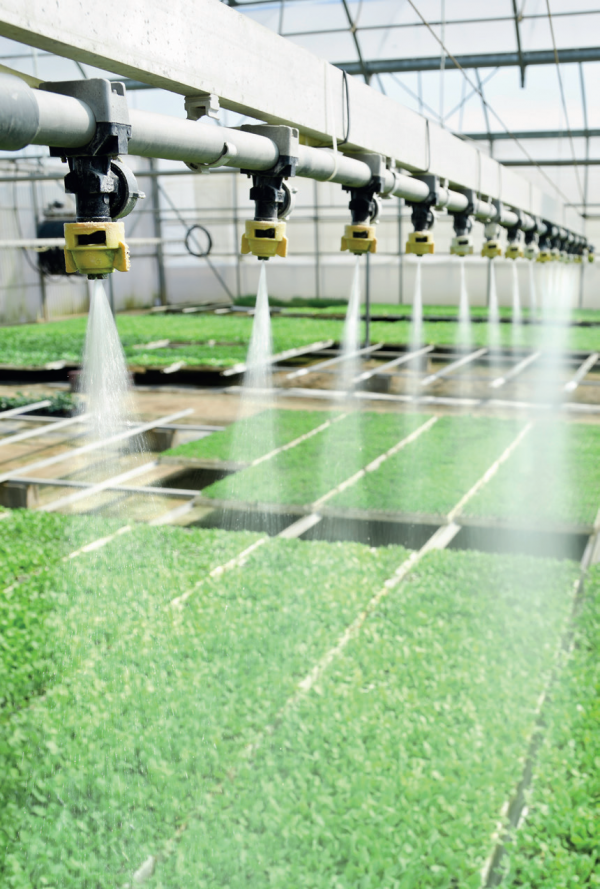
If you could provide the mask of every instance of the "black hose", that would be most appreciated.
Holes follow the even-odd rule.
[[[195,224],[187,229],[184,242],[186,248],[191,255],[201,258],[206,258],[210,254],[213,245],[211,236],[208,230],[203,225]],[[190,245],[190,240],[192,235],[195,230],[199,230],[204,233],[207,239],[208,243],[207,249],[203,252],[195,252]]]

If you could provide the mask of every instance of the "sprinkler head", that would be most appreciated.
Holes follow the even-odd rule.
[[[341,251],[347,250],[355,255],[361,255],[367,253],[377,253],[377,239],[375,235],[375,226],[366,224],[345,225],[345,233],[341,240]]]
[[[461,235],[453,238],[451,244],[450,253],[453,255],[463,256],[472,255],[474,251],[472,239],[467,235]]]
[[[126,272],[130,270],[130,258],[129,249],[125,241],[124,224],[120,222],[77,222],[64,224],[65,240],[65,265],[67,273],[74,273],[78,272],[91,278],[105,278],[115,270]]]
[[[287,238],[285,237],[286,223],[279,221],[270,221],[250,220],[245,222],[245,232],[242,236],[241,249],[242,254],[251,254],[262,260],[267,260],[273,256],[278,255],[284,258],[287,256]]]
[[[502,249],[500,243],[496,238],[492,238],[485,241],[481,251],[481,255],[490,259],[494,259],[494,258],[502,255]]]
[[[519,241],[514,241],[508,243],[505,253],[505,257],[508,259],[514,260],[524,257],[524,253],[522,245]]]
[[[410,233],[406,245],[406,253],[421,256],[427,254],[433,254],[435,251],[435,245],[432,231],[415,231]]]
[[[526,245],[524,249],[524,257],[531,261],[536,261],[539,255],[539,248],[537,243],[533,242]]]

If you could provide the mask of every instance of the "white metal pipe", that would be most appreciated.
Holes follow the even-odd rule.
[[[409,362],[430,352],[434,349],[434,345],[429,345],[420,349],[409,352],[397,358],[391,360],[373,369],[364,372],[356,376],[353,381],[354,385],[366,381],[374,376],[382,373],[400,365]]]
[[[235,147],[236,155],[226,165],[255,170],[269,169],[276,163],[279,154],[277,146],[271,139],[241,130],[214,126],[198,121],[192,121],[155,113],[130,109],[129,113],[132,129],[132,135],[129,145],[129,152],[134,155],[198,163],[213,163],[221,157],[226,142]]]
[[[343,354],[336,357],[292,372],[286,375],[285,379],[290,380],[313,373],[322,371],[324,369],[332,366],[363,355],[369,354],[382,348],[384,344],[378,343],[347,354]]]
[[[130,108],[129,112],[132,129],[129,151],[132,155],[201,164],[214,164],[229,151],[230,157],[224,157],[224,165],[257,171],[270,169],[278,159],[278,147],[268,137],[247,132]],[[19,78],[0,74],[0,150],[17,150],[31,144],[70,148],[83,146],[91,140],[96,126],[92,110],[81,100],[41,90],[35,90]],[[297,176],[357,187],[367,185],[372,177],[371,168],[364,161],[322,148],[299,146]],[[430,194],[428,185],[416,177],[389,170],[384,176],[386,192],[410,201],[421,202]],[[474,216],[483,221],[495,221],[507,228],[518,223],[517,214],[505,208],[498,219],[492,204],[478,199]],[[460,212],[466,209],[468,201],[465,194],[443,187],[440,191],[440,206],[452,212]],[[524,214],[522,228],[527,231],[536,227],[532,216]]]
[[[58,454],[8,471],[0,474],[0,483],[11,479],[17,476],[19,472],[35,470],[47,467],[69,459],[76,459],[77,457],[102,448],[107,448],[112,445],[133,437],[193,413],[193,409],[189,408],[141,425],[134,426],[130,429],[101,440],[92,442],[86,445],[68,450]]]
[[[6,419],[17,416],[46,407],[51,404],[51,400],[43,400],[38,402],[19,407],[17,407],[0,412],[0,419]]]
[[[53,512],[66,506],[70,506],[82,500],[100,493],[122,483],[138,476],[146,473],[158,465],[157,461],[153,460],[131,469],[98,483],[88,483],[85,488],[79,490],[72,494],[67,495],[41,507],[36,511],[43,512]]]
[[[96,127],[96,121],[93,113],[87,104],[82,101],[58,94],[33,90],[35,98],[44,95],[44,101],[37,101],[39,116],[38,131],[31,144],[54,146],[69,148],[87,144],[93,137]]]
[[[490,387],[496,389],[500,388],[510,381],[518,376],[541,356],[541,351],[536,351],[519,362],[508,372],[503,376],[498,377],[489,383]]]
[[[203,492],[195,489],[168,488],[157,486],[139,486],[114,484],[103,490],[113,491],[130,494],[147,494],[153,496],[169,497],[174,499],[195,498]],[[69,480],[13,475],[10,480],[14,483],[47,487],[60,487],[85,489],[84,496],[90,496],[92,486],[92,482],[85,482]],[[124,529],[116,533],[123,533]]]
[[[599,352],[594,352],[583,362],[571,380],[564,385],[564,392],[574,392],[584,378],[591,370],[597,362],[600,356]]]
[[[283,352],[274,354],[268,359],[268,363],[272,365],[287,359],[317,352],[328,348],[334,344],[334,340],[328,340],[316,342],[306,346],[290,349]],[[248,366],[246,362],[241,362],[221,372],[221,376],[226,377],[246,372]]]
[[[482,357],[489,350],[486,348],[481,348],[448,365],[441,370],[424,378],[421,382],[421,385],[425,387],[455,371],[467,364]]]
[[[0,249],[16,249],[20,248],[37,250],[41,252],[53,248],[57,248],[61,249],[65,247],[65,242],[64,238],[23,238],[19,239],[4,239],[0,240]],[[182,244],[182,238],[160,238],[154,237],[136,238],[127,238],[127,243],[130,247],[153,246],[166,243],[178,244]]]
[[[80,423],[87,418],[85,414],[79,416],[59,421],[54,424],[42,426],[35,429],[20,433],[7,436],[6,438],[0,439],[0,447],[15,444],[32,438],[44,436],[53,432]]]

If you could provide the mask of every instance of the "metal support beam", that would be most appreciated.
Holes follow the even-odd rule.
[[[521,55],[517,52],[456,55],[455,58],[462,68],[525,67],[533,65],[554,65],[556,62],[553,50],[522,51]],[[365,63],[367,70],[372,74],[395,73],[439,70],[439,55],[416,58],[382,59],[370,60]],[[600,61],[600,47],[564,49],[558,50],[559,62],[566,63]],[[335,65],[349,74],[358,74],[362,73],[357,62],[339,62]],[[453,60],[448,58],[448,66],[455,67]]]
[[[515,138],[519,140],[552,139],[567,138],[570,134],[565,130],[530,130],[526,131],[512,131],[509,133],[501,131],[486,133],[481,132],[475,133],[459,133],[458,135],[462,138],[474,141],[514,141]],[[600,136],[600,129],[573,129],[570,131],[572,138],[590,138]]]
[[[554,159],[539,159],[527,160],[529,159],[519,160],[512,159],[502,161],[502,165],[506,167],[574,167],[574,163],[572,159],[566,158],[556,158]],[[586,158],[582,159],[577,159],[577,164],[584,167],[600,165],[600,158]]]
[[[521,17],[518,11],[516,0],[512,0],[516,36],[518,57],[521,76],[521,88],[524,88],[525,84],[525,66],[522,49],[520,30],[520,23]]]
[[[296,127],[314,143],[328,146],[346,136],[346,94],[342,71],[215,0],[187,0],[170,7],[161,0],[147,0],[142,4],[128,4],[127,27],[114,27],[123,17],[122,0],[109,0],[91,5],[83,0],[62,0],[57,4],[43,4],[35,0],[0,0],[0,35],[106,70],[187,96],[209,93],[217,94],[223,107],[269,122]],[[428,170],[460,187],[469,188],[578,232],[579,220],[575,211],[565,211],[561,199],[531,188],[530,183],[505,170],[477,149],[357,80],[349,78],[347,96],[351,111],[351,131],[343,147],[346,153],[362,151],[396,159],[398,166],[417,172]],[[234,165],[246,169],[268,169],[277,159],[277,147],[271,140],[252,134],[130,109],[132,134],[131,154],[211,164],[223,155],[223,143],[231,137],[238,154]],[[34,137],[20,144],[7,145],[10,151],[30,143],[68,147],[87,144],[94,132],[94,120],[84,103],[77,103],[77,133],[66,133],[75,141],[65,144],[65,117],[73,113],[73,99],[45,92],[44,113],[34,127]],[[333,153],[302,145],[299,174],[325,181],[336,174],[336,160]],[[362,181],[369,165],[338,154],[336,180],[355,176]],[[0,124],[18,102],[1,91]],[[560,52],[560,61],[571,61],[566,52]],[[577,50],[582,59],[591,50]],[[394,194],[412,199],[410,195],[394,190]],[[31,106],[18,108],[25,114]]]
[[[151,197],[152,203],[154,235],[157,239],[156,254],[158,282],[158,294],[160,305],[167,305],[168,301],[167,294],[166,275],[164,257],[162,221],[161,215],[159,182],[157,176],[153,176],[151,180]],[[150,172],[154,173],[157,172],[155,159],[151,158],[149,161]]]
[[[370,84],[371,75],[366,67],[358,38],[356,25],[351,15],[347,0],[342,0],[343,7],[346,15],[358,57],[361,68],[361,72],[364,78],[366,84]]]

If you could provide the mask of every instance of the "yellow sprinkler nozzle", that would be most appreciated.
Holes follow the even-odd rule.
[[[420,256],[428,254],[434,254],[435,248],[433,233],[429,231],[415,231],[410,233],[406,245],[406,253]]]
[[[505,252],[505,258],[513,260],[524,257],[524,253],[522,245],[518,242],[512,242],[507,245]]]
[[[502,249],[500,244],[498,240],[494,239],[490,239],[485,241],[483,246],[481,252],[482,257],[486,257],[492,259],[502,255]]]
[[[116,270],[126,272],[130,270],[130,258],[129,249],[125,241],[124,223],[112,222],[84,222],[68,223],[64,224],[65,244],[65,266],[68,274],[79,272],[90,277],[104,277]]]
[[[375,226],[364,224],[357,224],[355,225],[346,225],[344,235],[341,240],[341,251],[347,250],[356,255],[377,252],[377,239],[375,236]]]
[[[524,249],[524,256],[527,260],[534,261],[538,258],[539,252],[538,245],[532,244],[530,245],[526,245]]]
[[[461,256],[472,255],[474,251],[472,239],[468,236],[457,236],[452,239],[450,251],[451,254]]]
[[[592,251],[588,252],[588,262],[593,263],[595,260],[595,256],[594,252],[590,252]]]
[[[251,254],[261,259],[268,259],[277,255],[286,258],[288,240],[285,236],[286,223],[279,221],[264,221],[250,220],[245,222],[245,232],[242,236],[241,249],[242,254]]]
[[[581,264],[583,261],[583,257],[580,255],[582,254],[576,254],[573,259],[573,262],[579,264]]]
[[[537,258],[537,262],[545,263],[553,260],[554,258],[552,254],[551,250],[541,249]]]

